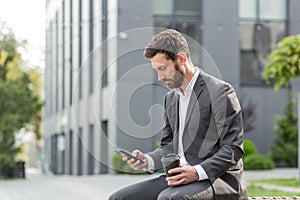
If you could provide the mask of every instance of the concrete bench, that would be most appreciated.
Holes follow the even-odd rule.
[[[300,200],[300,197],[249,197],[248,200]]]

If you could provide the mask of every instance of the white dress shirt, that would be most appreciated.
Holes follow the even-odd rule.
[[[185,91],[181,91],[178,87],[175,91],[179,96],[179,138],[178,143],[179,141],[178,148],[178,154],[180,158],[180,164],[181,166],[185,165],[189,165],[189,164],[186,159],[184,153],[182,140],[184,129],[186,116],[189,103],[194,86],[199,74],[200,73],[198,68],[196,68],[196,70],[194,74]],[[200,164],[194,166],[198,174],[199,178],[199,180],[203,180],[208,178],[207,174],[206,173]],[[148,161],[148,169],[149,171],[153,171],[154,167],[154,162],[152,158],[148,155],[145,155]]]

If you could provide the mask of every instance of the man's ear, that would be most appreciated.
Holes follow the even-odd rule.
[[[177,62],[181,65],[185,65],[187,61],[187,57],[186,56],[183,52],[179,52],[177,55]]]

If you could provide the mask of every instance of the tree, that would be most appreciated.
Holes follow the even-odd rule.
[[[287,86],[290,80],[293,80],[295,77],[300,76],[300,35],[293,36],[289,36],[280,41],[277,45],[277,48],[271,53],[269,57],[268,56],[269,61],[263,72],[263,77],[267,83],[274,84],[274,88],[276,91],[282,86]]]
[[[295,35],[293,36],[289,36],[285,38],[277,44],[277,48],[271,53],[269,57],[269,61],[266,67],[263,72],[263,77],[267,83],[273,83],[276,92],[281,86],[288,86],[289,82],[295,78],[295,77],[300,76],[300,35]],[[271,150],[274,160],[282,164],[293,167],[297,166],[297,154],[298,150],[297,146],[298,138],[297,117],[295,114],[295,107],[296,101],[293,97],[286,106],[284,111],[285,117],[277,117],[275,127],[276,136],[272,144]]]
[[[22,59],[21,55],[18,51],[18,48],[23,48],[27,43],[23,41],[17,41],[12,31],[2,22],[0,22],[0,102],[0,169],[4,167],[12,165],[14,163],[16,154],[21,150],[15,146],[15,132],[24,127],[27,128],[34,128],[38,138],[40,138],[39,128],[41,120],[41,114],[42,102],[40,96],[40,75],[37,70],[37,68],[30,68]]]

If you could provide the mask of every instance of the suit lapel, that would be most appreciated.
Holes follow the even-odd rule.
[[[178,151],[178,147],[177,143],[178,144],[179,122],[179,95],[175,93],[175,97],[172,104],[173,104],[172,106],[174,109],[174,130],[173,134],[175,135],[173,135],[174,139],[173,137],[174,147],[174,152],[177,153]]]
[[[205,84],[205,83],[200,73],[195,83],[190,99],[189,104],[187,110],[185,122],[185,126],[184,131],[185,133],[185,129],[188,122],[190,120],[191,114],[194,108],[194,106],[199,97],[199,96],[203,90],[203,84]]]

